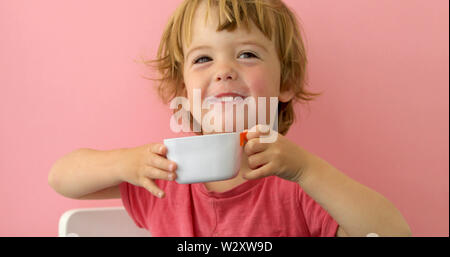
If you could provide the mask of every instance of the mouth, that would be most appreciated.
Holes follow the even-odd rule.
[[[238,103],[243,102],[243,101],[247,96],[242,94],[238,92],[222,92],[224,93],[220,93],[213,96],[206,97],[205,100],[206,102],[211,103]]]

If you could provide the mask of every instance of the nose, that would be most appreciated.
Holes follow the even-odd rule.
[[[218,82],[224,82],[230,80],[236,80],[237,78],[237,74],[234,70],[230,69],[226,69],[218,72],[215,77],[215,81]]]

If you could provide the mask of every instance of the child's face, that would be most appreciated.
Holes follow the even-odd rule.
[[[201,90],[202,102],[208,97],[215,96],[225,93],[230,93],[234,97],[239,96],[243,98],[250,97],[278,97],[281,102],[289,101],[292,97],[288,94],[284,93],[280,95],[280,62],[273,42],[265,37],[263,33],[252,23],[250,27],[250,34],[243,27],[232,32],[224,31],[217,32],[218,19],[214,12],[209,14],[207,25],[203,22],[206,14],[206,5],[203,1],[197,10],[192,25],[192,43],[188,46],[183,44],[183,51],[185,56],[183,70],[184,82],[192,113],[193,95],[194,88]],[[193,117],[199,122],[209,110],[203,110],[200,117]],[[247,121],[244,128],[248,128]],[[248,114],[245,114],[245,122]]]

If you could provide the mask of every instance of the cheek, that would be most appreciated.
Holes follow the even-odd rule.
[[[245,74],[249,86],[253,96],[278,96],[279,84],[279,80],[276,75],[276,71],[268,69],[257,69],[246,72]]]
[[[267,97],[265,103],[266,110],[265,113],[265,120],[259,120],[260,114],[259,100],[255,99],[256,103],[256,113],[252,114],[248,113],[245,113],[245,121],[249,115],[254,116],[258,124],[262,124],[269,125],[271,121],[276,122],[274,119],[276,111],[276,106],[271,109],[270,99],[269,97],[279,97],[280,77],[280,71],[275,67],[269,67],[264,69],[257,69],[250,71],[246,73],[248,81],[248,85],[250,86],[253,97]],[[246,123],[246,128],[250,128],[252,126]]]
[[[189,101],[192,106],[193,96],[194,98],[194,90],[200,90],[202,98],[203,97],[204,97],[206,89],[204,85],[205,84],[204,81],[201,80],[201,76],[197,76],[193,75],[195,76],[190,76],[185,79],[185,84]]]
[[[193,74],[189,74],[191,75],[185,77],[185,85],[187,92],[187,96],[189,103],[190,111],[193,116],[194,120],[200,121],[203,114],[200,114],[194,111],[193,106],[194,108],[194,91],[199,90],[200,90],[201,96],[203,99],[206,93],[205,83],[202,79],[202,76],[197,75]],[[200,105],[201,107],[201,103],[200,101]]]

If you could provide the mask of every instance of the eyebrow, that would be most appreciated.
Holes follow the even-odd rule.
[[[258,47],[262,49],[266,52],[268,52],[267,48],[262,44],[255,41],[248,40],[250,41],[241,41],[237,42],[237,45],[253,45]],[[188,58],[191,53],[197,50],[204,49],[210,49],[213,47],[205,45],[199,45],[201,46],[197,46],[189,50],[186,55],[186,59]]]
[[[200,49],[208,49],[212,48],[210,46],[202,45],[200,46],[198,46],[193,48],[188,51],[186,55],[186,59],[188,59],[189,55],[193,52]]]
[[[254,45],[262,49],[267,52],[268,52],[267,48],[262,44],[256,41],[248,40],[250,41],[242,41],[238,42],[238,45]]]

